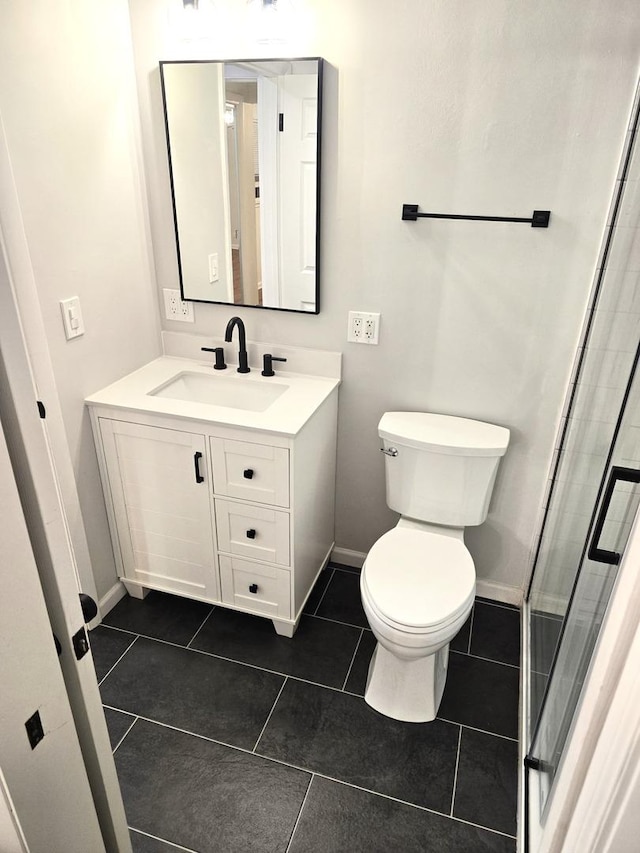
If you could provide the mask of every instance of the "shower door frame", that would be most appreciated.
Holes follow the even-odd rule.
[[[628,849],[620,846],[626,833],[640,833],[640,815],[635,801],[640,797],[640,679],[636,676],[640,669],[640,581],[640,516],[636,515],[583,691],[564,750],[545,821],[536,840],[536,847],[528,845],[527,793],[537,781],[538,771],[529,768],[521,782],[521,813],[518,850],[530,849],[532,853],[560,853],[567,850],[579,850],[583,853],[612,853]],[[528,702],[523,694],[521,725],[527,726]],[[527,625],[529,605],[527,601],[523,609],[523,625]],[[528,634],[524,630],[524,656],[528,655]],[[521,739],[521,768],[524,757],[525,741]]]

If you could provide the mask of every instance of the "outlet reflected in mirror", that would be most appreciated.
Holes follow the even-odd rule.
[[[319,227],[320,109],[322,85],[322,59],[291,60],[181,61],[160,63],[182,299],[315,313],[319,313]]]

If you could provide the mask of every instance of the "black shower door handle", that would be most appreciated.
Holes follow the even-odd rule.
[[[592,560],[610,565],[619,565],[621,556],[618,552],[599,548],[599,541],[617,482],[622,481],[634,483],[640,483],[640,469],[636,469],[619,466],[612,466],[599,512],[595,524],[592,538],[588,552],[588,558]]]

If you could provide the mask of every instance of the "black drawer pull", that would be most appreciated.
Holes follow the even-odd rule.
[[[249,539],[255,539],[256,537],[256,530],[254,529],[250,529],[246,531],[246,537]]]
[[[194,461],[195,477],[196,483],[200,483],[204,482],[204,477],[200,473],[199,465],[199,461],[202,457],[203,454],[200,452],[194,452]]]
[[[250,585],[249,588],[250,593],[256,594],[258,591],[258,585],[254,583]]]
[[[243,474],[244,478],[249,479],[249,480],[253,478],[254,474],[254,470],[250,468],[243,470]]]

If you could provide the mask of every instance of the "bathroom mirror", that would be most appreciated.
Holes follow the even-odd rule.
[[[299,312],[319,313],[319,224],[322,58],[283,60],[163,61],[160,66],[181,291],[184,300],[251,306]]]

